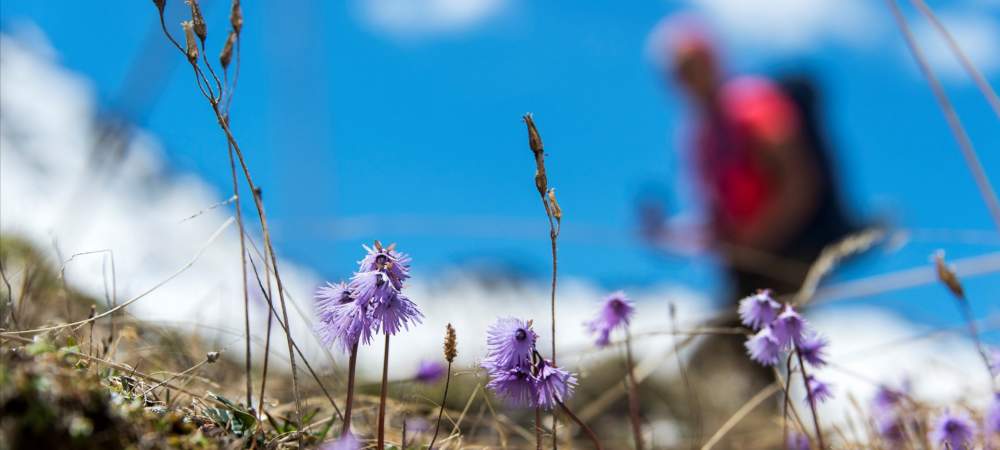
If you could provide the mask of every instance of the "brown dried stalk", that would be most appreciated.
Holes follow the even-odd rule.
[[[445,358],[448,363],[445,386],[443,395],[439,410],[439,414],[437,418],[434,434],[427,449],[432,450],[438,435],[443,413],[447,399],[451,376],[452,364],[457,354],[457,343],[455,330],[449,322],[446,327],[446,334],[444,344],[444,354]]]
[[[544,163],[545,152],[543,143],[535,125],[532,115],[528,113],[522,117],[527,127],[529,142],[529,147],[533,153],[536,165],[535,184],[541,199],[550,227],[550,238],[552,259],[551,292],[550,306],[551,310],[551,355],[553,364],[557,363],[556,354],[556,297],[558,264],[557,249],[557,241],[561,226],[562,211],[556,200],[554,188],[548,188],[546,171]],[[552,423],[553,437],[553,449],[557,449],[558,445],[557,418],[553,413]]]
[[[975,149],[948,97],[940,83],[930,68],[922,51],[917,44],[896,0],[886,0],[889,7],[902,33],[907,45],[928,82],[937,101],[958,144],[966,163],[991,214],[996,226],[1000,229],[1000,202],[982,166]]]
[[[210,105],[218,122],[238,160],[249,189],[254,193],[253,197],[265,245],[278,287],[278,296],[282,314],[291,369],[292,392],[294,396],[296,417],[298,426],[302,426],[302,412],[294,345],[291,337],[283,284],[282,284],[276,256],[272,244],[266,215],[258,188],[253,181],[245,157],[230,127],[228,115],[220,106],[223,93],[223,88],[210,63],[203,55],[202,63],[212,76],[218,91],[218,97],[212,89],[212,84],[201,69],[197,58],[198,48],[194,41],[195,36],[201,41],[204,55],[204,41],[208,29],[203,28],[204,21],[194,0],[190,2],[192,10],[192,20],[185,23],[186,47],[182,48],[167,30],[163,14],[163,1],[154,2],[159,12],[162,30],[170,42],[186,56],[192,68],[199,89]],[[242,15],[238,1],[233,4],[230,20],[234,31],[239,34],[242,24]]]

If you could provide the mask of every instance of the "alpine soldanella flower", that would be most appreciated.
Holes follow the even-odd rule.
[[[423,316],[416,305],[402,293],[404,282],[409,276],[409,257],[394,250],[394,245],[385,248],[377,240],[373,248],[365,247],[366,255],[359,263],[359,270],[352,277],[348,284],[328,284],[318,290],[316,297],[319,318],[318,333],[326,345],[337,344],[350,354],[346,410],[342,434],[350,433],[350,415],[353,398],[353,386],[358,347],[360,343],[369,344],[374,333],[381,332],[386,338],[383,373],[382,394],[379,409],[379,425],[378,429],[379,447],[384,439],[384,408],[387,376],[389,337],[409,328],[412,324],[419,323]]]
[[[622,291],[618,291],[611,294],[605,299],[601,308],[596,318],[586,324],[589,331],[597,335],[596,345],[600,347],[606,347],[610,342],[610,333],[617,328],[622,327],[627,327],[631,318],[634,313],[634,307],[632,303]]]
[[[537,336],[531,327],[532,323],[513,318],[501,318],[489,328],[487,333],[488,353],[481,366],[488,372],[490,380],[487,386],[495,393],[512,405],[520,407],[533,407],[538,406],[548,409],[552,409],[572,395],[576,382],[576,377],[564,370],[541,358],[536,349]]]
[[[814,367],[819,368],[826,364],[826,357],[825,350],[829,343],[827,339],[818,333],[813,332],[809,332],[802,340],[798,347],[799,352],[805,361]]]
[[[940,448],[965,449],[973,444],[976,432],[976,425],[966,413],[953,413],[946,411],[936,421],[930,435],[932,444],[940,446]]]
[[[515,407],[536,407],[536,417],[540,409],[554,409],[558,407],[581,428],[598,450],[604,449],[596,435],[566,404],[572,394],[577,383],[577,378],[569,372],[559,368],[541,356],[535,346],[538,337],[531,328],[532,322],[511,318],[502,318],[489,328],[487,337],[488,353],[481,364],[490,377],[487,387],[499,397]],[[536,419],[536,445],[540,446],[541,425]]]
[[[804,319],[795,311],[791,305],[786,305],[781,314],[772,322],[771,327],[775,338],[783,348],[787,348],[793,345],[799,345],[803,338],[806,327]]]
[[[337,345],[346,353],[351,352],[355,345],[362,341],[366,344],[370,343],[374,325],[371,314],[366,302],[360,302],[352,296],[351,291],[344,282],[320,287],[316,294],[316,304],[319,320],[316,330],[323,343],[329,346]]]
[[[769,290],[762,290],[757,293],[744,298],[739,302],[738,311],[742,323],[746,326],[756,330],[768,325],[777,318],[780,308],[780,304],[772,298]]]
[[[502,368],[509,368],[527,363],[531,359],[538,336],[533,330],[531,321],[525,322],[515,318],[501,318],[487,329],[488,356],[482,364],[490,371],[490,367]]]
[[[554,366],[551,361],[543,360],[538,365],[536,378],[537,392],[537,404],[543,408],[550,410],[555,409],[558,404],[563,402],[567,398],[572,395],[574,389],[577,383],[577,379],[573,374],[569,372]]]
[[[820,403],[832,398],[833,395],[829,385],[819,380],[813,376],[809,374],[806,385],[809,391],[806,397],[807,402],[811,400]]]
[[[781,347],[777,339],[775,338],[771,327],[764,327],[746,341],[745,346],[751,359],[765,366],[771,366],[776,365],[780,357]]]

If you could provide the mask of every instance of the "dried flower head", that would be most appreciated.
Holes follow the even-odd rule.
[[[541,196],[545,197],[546,193],[548,189],[546,172],[544,162],[544,146],[536,127],[532,115],[529,113],[522,116],[528,130],[529,140],[529,146],[533,153],[536,164],[535,184],[538,191]]]
[[[634,312],[634,306],[623,291],[616,291],[605,298],[604,302],[595,319],[585,324],[590,332],[597,335],[596,345],[600,347],[607,346],[610,342],[610,333],[615,329],[622,326],[627,326]]]
[[[193,25],[193,30],[203,45],[207,36],[207,27],[199,5],[197,0],[186,0],[191,10],[191,21]]]
[[[240,0],[233,0],[231,8],[230,19],[231,26],[233,31],[238,35],[240,34],[242,28],[243,22],[242,10],[241,9]]]
[[[553,217],[557,220],[561,222],[562,215],[562,211],[557,201],[555,193],[555,188],[550,188],[548,191],[548,198]]]
[[[192,21],[184,21],[180,23],[185,33],[186,49],[186,54],[189,62],[196,63],[199,54],[194,32],[194,25]]]
[[[232,58],[233,50],[237,36],[234,31],[230,31],[228,35],[227,39],[221,52],[219,58],[221,66],[224,70],[228,69]]]
[[[572,395],[577,382],[576,377],[571,373],[555,366],[548,359],[540,362],[536,378],[537,390],[537,404],[543,408],[549,410],[554,409],[559,403],[564,402]]]
[[[945,411],[936,421],[931,432],[930,437],[933,444],[942,446],[943,449],[946,445],[953,449],[965,449],[967,445],[972,445],[976,431],[975,423],[964,413],[952,413]]]
[[[777,318],[780,308],[780,304],[772,298],[770,290],[762,290],[757,293],[744,298],[740,302],[738,308],[739,315],[743,324],[755,330],[759,330],[760,328],[769,324]]]
[[[161,15],[163,14],[166,2],[166,0],[153,0],[153,2],[159,11]]]
[[[446,326],[446,334],[444,344],[444,357],[447,362],[452,363],[457,355],[457,339],[455,330],[449,322]]]
[[[774,336],[771,327],[764,327],[746,341],[745,346],[751,359],[765,366],[772,366],[777,364],[781,350],[781,346]]]
[[[935,253],[934,258],[938,279],[944,284],[954,296],[960,300],[965,300],[965,295],[964,290],[958,278],[953,269],[946,264],[944,258],[944,252],[940,250]]]

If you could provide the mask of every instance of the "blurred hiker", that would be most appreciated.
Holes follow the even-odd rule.
[[[670,34],[667,76],[679,86],[689,101],[694,126],[688,136],[686,160],[691,161],[706,216],[706,229],[699,233],[701,244],[719,254],[732,288],[729,297],[733,302],[760,289],[769,288],[780,294],[797,291],[810,265],[824,247],[849,233],[854,227],[844,212],[829,157],[829,150],[819,122],[817,92],[809,78],[798,76],[776,81],[756,76],[725,77],[716,52],[705,34],[692,27]],[[646,206],[641,212],[646,237],[656,241],[690,241],[691,234],[662,225],[662,213]]]
[[[797,77],[778,82],[756,76],[726,76],[723,65],[706,34],[691,24],[684,24],[661,35],[665,74],[683,93],[689,104],[692,126],[686,137],[684,159],[690,162],[706,223],[692,227],[671,226],[664,212],[651,204],[639,205],[644,237],[657,245],[690,252],[692,245],[717,253],[728,280],[727,304],[735,315],[737,301],[762,289],[771,289],[777,294],[797,292],[810,266],[825,246],[848,234],[853,228],[841,205],[827,145],[819,125],[817,92],[808,78]],[[770,369],[748,364],[742,337],[704,338],[690,363],[695,376],[706,389],[695,388],[702,397],[702,418],[691,418],[709,430],[727,417],[748,398],[775,379]],[[740,321],[734,316],[719,321],[718,326],[737,327]]]

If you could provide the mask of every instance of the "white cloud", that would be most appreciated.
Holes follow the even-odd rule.
[[[857,43],[867,42],[878,28],[874,26],[872,1],[859,0],[684,0],[695,12],[702,16],[729,44],[741,48],[780,53],[795,53],[813,50],[819,45],[832,42]]]
[[[375,30],[399,37],[409,37],[465,31],[502,12],[507,4],[507,0],[357,0],[356,5],[359,13],[364,21]]]
[[[950,12],[937,15],[940,20],[972,63],[986,76],[994,73],[1000,70],[1000,24],[988,14],[976,14],[972,12]],[[954,81],[961,80],[970,80],[959,61],[937,29],[921,17],[917,17],[913,26],[915,36],[929,63],[943,78]]]

